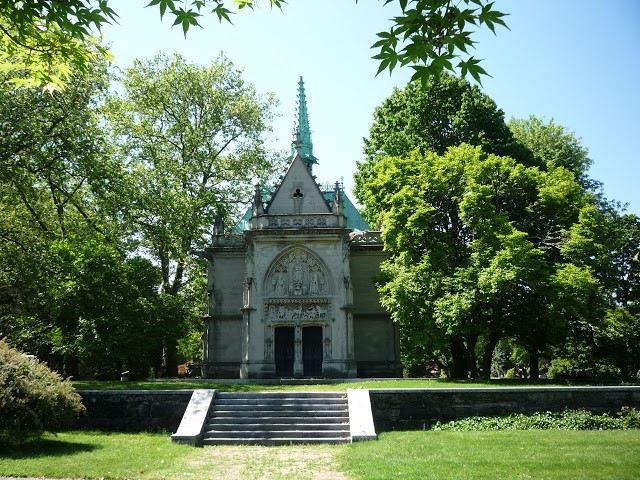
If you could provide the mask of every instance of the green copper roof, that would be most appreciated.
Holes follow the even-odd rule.
[[[311,133],[309,125],[309,120],[306,101],[306,97],[303,78],[300,76],[298,84],[297,108],[290,154],[289,160],[293,160],[298,150],[301,157],[305,162],[307,168],[311,173],[313,164],[317,164],[318,160],[313,154],[313,147],[311,139]]]
[[[344,211],[344,215],[347,220],[347,228],[355,230],[370,231],[371,228],[361,215],[355,206],[351,201],[342,188],[341,189],[341,195]],[[334,190],[329,191],[323,191],[324,196],[330,203],[331,208],[332,206]]]

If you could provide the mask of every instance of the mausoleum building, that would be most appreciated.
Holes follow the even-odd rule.
[[[381,306],[374,282],[380,263],[386,257],[378,232],[371,231],[338,182],[329,187],[318,185],[312,171],[318,160],[314,157],[308,118],[303,78],[298,83],[298,104],[290,162],[286,172],[273,192],[265,192],[260,186],[256,187],[251,209],[232,234],[217,233],[204,253],[208,263],[208,310],[205,320],[203,372],[208,378],[398,377],[402,375],[399,352],[399,338],[397,326]]]

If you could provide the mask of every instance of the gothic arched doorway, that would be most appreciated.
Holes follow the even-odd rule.
[[[294,327],[275,327],[275,355],[276,377],[293,377],[294,373],[294,344],[295,334]]]
[[[302,347],[303,369],[303,376],[308,377],[318,377],[322,376],[323,345],[322,338],[322,326],[309,326],[302,329]]]

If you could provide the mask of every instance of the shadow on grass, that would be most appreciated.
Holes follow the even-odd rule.
[[[90,452],[102,448],[100,445],[60,440],[55,438],[35,438],[19,444],[9,445],[0,445],[0,458],[12,459],[16,460],[21,459],[49,457],[58,457],[76,454],[82,452]]]

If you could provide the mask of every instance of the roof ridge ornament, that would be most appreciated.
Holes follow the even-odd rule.
[[[335,183],[333,203],[333,213],[339,215],[344,215],[344,207],[341,194],[341,189],[340,184],[337,180]]]
[[[262,200],[262,193],[260,183],[257,183],[255,186],[254,196],[252,208],[252,216],[255,217],[264,214],[264,206]]]

